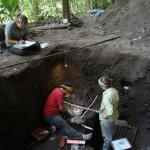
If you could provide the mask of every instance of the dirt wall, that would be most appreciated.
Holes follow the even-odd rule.
[[[150,62],[149,58],[147,58],[146,52],[140,55],[136,52],[137,50],[135,49],[135,53],[130,53],[131,49],[126,47],[122,48],[118,47],[118,48],[111,46],[113,45],[105,44],[104,45],[91,47],[87,49],[76,52],[70,53],[66,56],[71,59],[72,63],[79,67],[82,73],[84,74],[87,85],[86,86],[88,89],[88,93],[90,100],[97,94],[102,94],[102,90],[98,87],[97,80],[100,76],[104,75],[108,75],[114,79],[113,84],[120,92],[120,119],[126,120],[132,125],[138,128],[138,132],[135,143],[136,148],[145,147],[149,145],[148,138],[149,140],[149,132],[148,125],[149,127],[148,120],[150,120],[146,117],[150,110],[149,109],[150,104],[149,99],[150,95],[149,91],[150,89],[149,80],[150,76],[149,72]],[[99,102],[96,102],[95,109],[99,109]],[[124,86],[129,87],[129,91],[124,91]],[[86,87],[84,85],[78,90],[81,90]]]
[[[148,19],[149,17],[150,12],[149,8],[150,4],[150,1],[144,0],[118,0],[106,9],[103,17],[101,17],[97,18],[97,26],[101,26],[104,31],[108,34],[113,33],[117,34],[121,34],[125,35],[128,33],[130,33],[130,38],[136,38],[140,36],[143,38],[141,39],[146,39],[149,37],[149,33],[150,27],[149,29],[150,20]]]
[[[108,75],[114,79],[114,86],[119,90],[120,94],[120,101],[123,105],[120,105],[120,119],[124,119],[129,121],[129,123],[139,128],[139,133],[137,137],[137,142],[140,141],[144,145],[148,145],[148,141],[146,141],[144,137],[141,140],[141,135],[144,133],[148,133],[144,135],[148,139],[149,133],[148,135],[149,130],[146,129],[147,121],[144,117],[149,110],[150,103],[149,102],[150,92],[149,94],[150,87],[149,82],[150,70],[149,72],[150,64],[150,59],[140,56],[135,53],[129,54],[130,51],[125,50],[120,51],[120,48],[112,47],[112,45],[110,49],[109,44],[102,44],[104,45],[91,47],[83,50],[70,52],[65,54],[68,62],[68,69],[70,64],[76,68],[72,70],[71,79],[76,87],[76,91],[78,98],[73,102],[78,103],[83,102],[84,93],[83,89],[87,90],[87,97],[85,104],[88,106],[95,96],[99,93],[101,97],[102,92],[99,88],[97,82],[98,77],[104,75]],[[41,117],[42,107],[46,97],[50,90],[48,86],[49,77],[53,77],[50,73],[52,68],[59,63],[64,63],[64,55],[61,56],[35,62],[20,70],[20,72],[10,74],[6,77],[7,68],[5,71],[5,76],[1,74],[0,81],[1,94],[0,95],[0,112],[1,110],[0,117],[0,140],[2,141],[0,145],[4,150],[14,149],[15,150],[21,149],[21,150],[26,148],[29,138],[29,134],[32,129],[38,126],[41,121]],[[59,45],[53,48],[54,51],[57,52],[64,50],[70,50],[74,47],[68,44],[64,45]],[[101,101],[97,101],[93,108],[98,109]],[[125,86],[129,86],[130,90],[126,93],[123,88]],[[86,117],[91,117],[95,114],[87,113]],[[51,87],[54,87],[54,83],[52,79],[51,83]],[[82,43],[78,42],[77,45],[79,45]],[[72,72],[75,70],[77,72]]]
[[[52,66],[59,60],[60,62],[61,57],[53,58],[57,61],[53,61],[53,59],[48,59],[40,60],[20,65],[2,69],[0,71],[1,72],[0,77],[0,89],[1,87],[0,97],[0,149],[7,150],[18,150],[18,149],[22,150],[27,149],[28,144],[30,143],[29,139],[31,139],[30,134],[33,128],[39,127],[43,123],[42,116],[42,110],[43,104],[46,98],[48,93],[50,92],[54,85],[48,85],[48,75],[50,71]]]

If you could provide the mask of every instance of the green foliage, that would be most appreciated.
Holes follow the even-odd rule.
[[[0,0],[0,22],[3,23],[13,18],[17,13],[18,12],[22,12],[27,15],[30,21],[35,21],[40,19],[44,19],[60,17],[62,14],[62,0]],[[69,0],[71,12],[76,13],[74,12],[78,12],[83,13],[95,8],[105,8],[108,4],[112,3],[112,0]]]
[[[107,5],[112,3],[112,0],[102,0],[100,1],[99,2],[99,6],[105,8]]]
[[[8,20],[9,19],[13,19],[13,18],[16,14],[15,15],[16,12],[19,8],[19,1],[17,0],[0,0],[0,22],[4,22]]]
[[[40,12],[39,7],[39,0],[19,0],[19,5],[22,12],[28,16],[29,20],[36,20],[37,17]]]
[[[51,18],[55,18],[60,16],[62,12],[62,5],[60,0],[44,0],[46,1],[42,0],[44,1],[40,3],[40,10],[41,12],[38,16],[38,18],[45,18],[43,19]]]

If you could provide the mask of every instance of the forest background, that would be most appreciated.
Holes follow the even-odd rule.
[[[114,1],[112,0],[0,0],[0,23],[2,24],[7,22],[8,20],[12,20],[18,13],[22,12],[28,17],[30,22],[35,22],[38,20],[53,19],[58,18],[62,16],[62,8],[66,1],[69,1],[70,12],[75,13],[84,13],[90,11],[90,10],[99,8],[104,9],[110,4]]]

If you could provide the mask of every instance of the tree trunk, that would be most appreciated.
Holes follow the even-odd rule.
[[[39,14],[39,0],[34,0],[33,3],[33,15],[36,16]]]
[[[64,19],[68,19],[69,23],[70,21],[70,13],[69,0],[62,0],[63,10],[63,17]]]
[[[100,0],[95,0],[94,3],[94,9],[98,8],[99,6],[98,7],[99,1]],[[101,0],[101,1],[102,1],[103,0]]]

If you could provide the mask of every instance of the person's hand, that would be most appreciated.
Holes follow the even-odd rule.
[[[28,37],[27,40],[32,41],[34,40],[30,37]]]
[[[49,131],[42,131],[41,130],[40,135],[45,136],[47,136],[49,133]]]
[[[20,44],[25,44],[25,41],[23,40],[21,40],[17,43]]]
[[[71,117],[71,121],[72,123],[81,124],[85,122],[86,121],[82,120],[83,119],[79,117],[81,116],[76,116],[72,118]]]
[[[33,34],[27,34],[26,36],[25,34],[25,39],[31,41],[33,40]]]
[[[108,118],[108,116],[105,112],[101,112],[103,113],[100,113],[100,119],[103,119],[101,120],[106,119]]]

